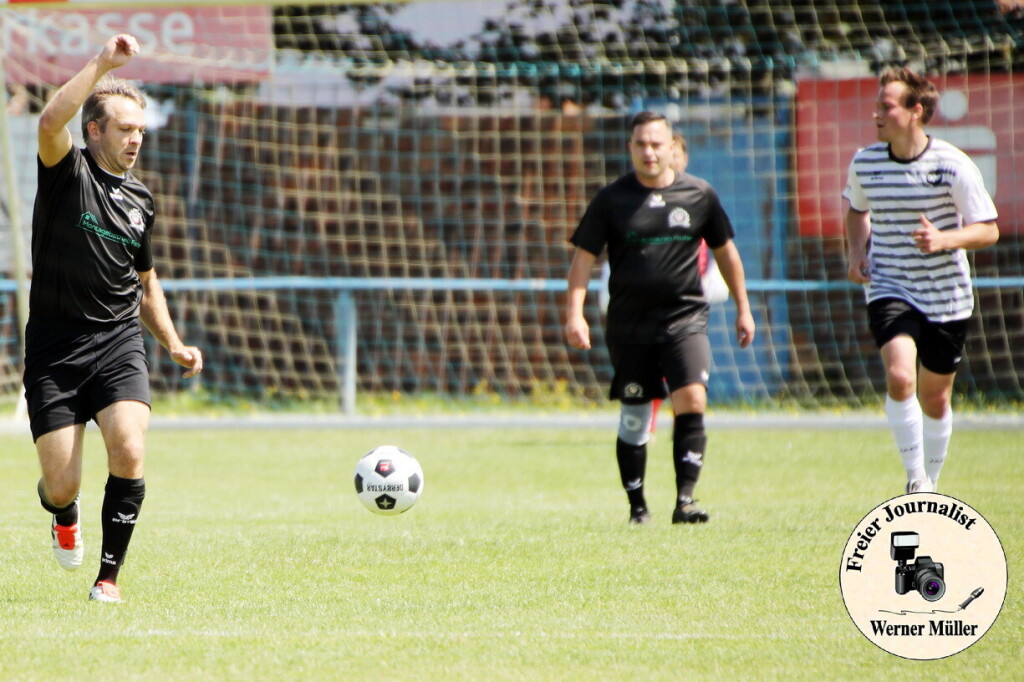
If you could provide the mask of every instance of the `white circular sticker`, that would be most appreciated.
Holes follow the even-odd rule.
[[[996,533],[978,511],[952,497],[933,493],[920,493],[891,498],[868,513],[854,529],[842,555],[839,578],[844,602],[853,622],[871,642],[888,652],[901,657],[920,660],[944,658],[968,648],[988,631],[1000,612],[1006,594],[1007,574],[1005,555]]]

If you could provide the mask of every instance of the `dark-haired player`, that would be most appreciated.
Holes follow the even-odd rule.
[[[101,51],[60,89],[41,112],[38,128],[38,189],[33,216],[32,251],[33,266],[24,377],[31,427],[42,471],[38,491],[43,507],[53,515],[51,532],[57,562],[67,570],[80,568],[84,556],[78,498],[82,475],[83,438],[86,422],[96,419],[106,448],[109,474],[101,511],[102,536],[100,569],[88,598],[104,602],[121,602],[117,581],[145,493],[143,466],[146,432],[150,418],[148,370],[140,320],[177,363],[187,368],[186,379],[202,371],[202,355],[197,348],[184,345],[175,331],[153,263],[150,241],[154,220],[153,194],[130,173],[137,160],[145,129],[144,98],[133,84],[106,75],[129,61],[140,49],[134,37],[123,34],[109,39]],[[85,149],[75,148],[67,125],[81,108]]]
[[[906,67],[883,72],[873,117],[879,142],[856,152],[849,168],[849,179],[842,196],[850,203],[846,216],[849,280],[865,285],[870,326],[885,365],[887,390],[885,411],[907,474],[906,493],[934,491],[946,456],[952,428],[951,397],[955,374],[964,350],[968,320],[975,304],[966,250],[985,248],[998,241],[997,213],[977,167],[967,155],[949,143],[927,136],[924,128],[936,110],[939,97],[934,85]]]
[[[740,347],[751,344],[755,327],[748,301],[742,264],[732,239],[734,231],[714,189],[702,179],[672,170],[674,145],[671,124],[661,115],[643,111],[633,118],[629,148],[635,170],[598,191],[570,240],[576,247],[569,274],[565,336],[572,348],[590,349],[589,327],[582,313],[586,290],[596,258],[607,248],[610,271],[606,336],[615,373],[609,395],[621,403],[616,449],[621,479],[630,504],[630,524],[644,524],[651,519],[643,490],[652,399],[670,397],[674,415],[673,452],[677,491],[672,523],[707,522],[709,514],[694,504],[693,494],[704,461],[706,441],[704,423],[711,356],[707,332],[708,304],[703,294],[698,262],[701,238],[710,246],[737,307],[736,332]]]

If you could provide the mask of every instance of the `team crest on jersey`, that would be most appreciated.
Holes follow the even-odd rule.
[[[643,397],[643,387],[639,383],[633,382],[629,382],[623,389],[625,396],[631,398],[636,398]]]
[[[144,225],[143,216],[141,210],[137,208],[132,208],[129,212],[129,221],[131,227],[140,231],[144,230]]]
[[[651,208],[659,208],[665,206],[665,201],[662,195],[658,193],[651,193],[648,205]]]
[[[685,209],[678,207],[671,211],[668,217],[668,224],[670,228],[677,227],[687,228],[691,227],[691,218],[689,213]]]
[[[933,170],[928,173],[926,177],[926,182],[930,185],[934,187],[939,186],[942,182],[943,177],[941,170]]]

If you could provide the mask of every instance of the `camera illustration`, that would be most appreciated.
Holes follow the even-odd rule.
[[[902,595],[915,589],[926,601],[936,601],[942,598],[946,589],[943,565],[932,560],[930,556],[920,556],[914,561],[915,552],[921,542],[917,532],[900,531],[891,533],[890,557],[899,563],[895,570],[895,593]]]

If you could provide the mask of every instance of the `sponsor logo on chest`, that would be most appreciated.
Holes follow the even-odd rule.
[[[105,240],[122,244],[136,249],[141,247],[141,243],[131,237],[121,234],[114,230],[109,229],[102,225],[95,214],[87,211],[81,214],[77,223],[77,227],[87,232],[89,232]],[[143,230],[142,219],[142,212],[138,209],[131,210],[138,213],[139,230]]]

